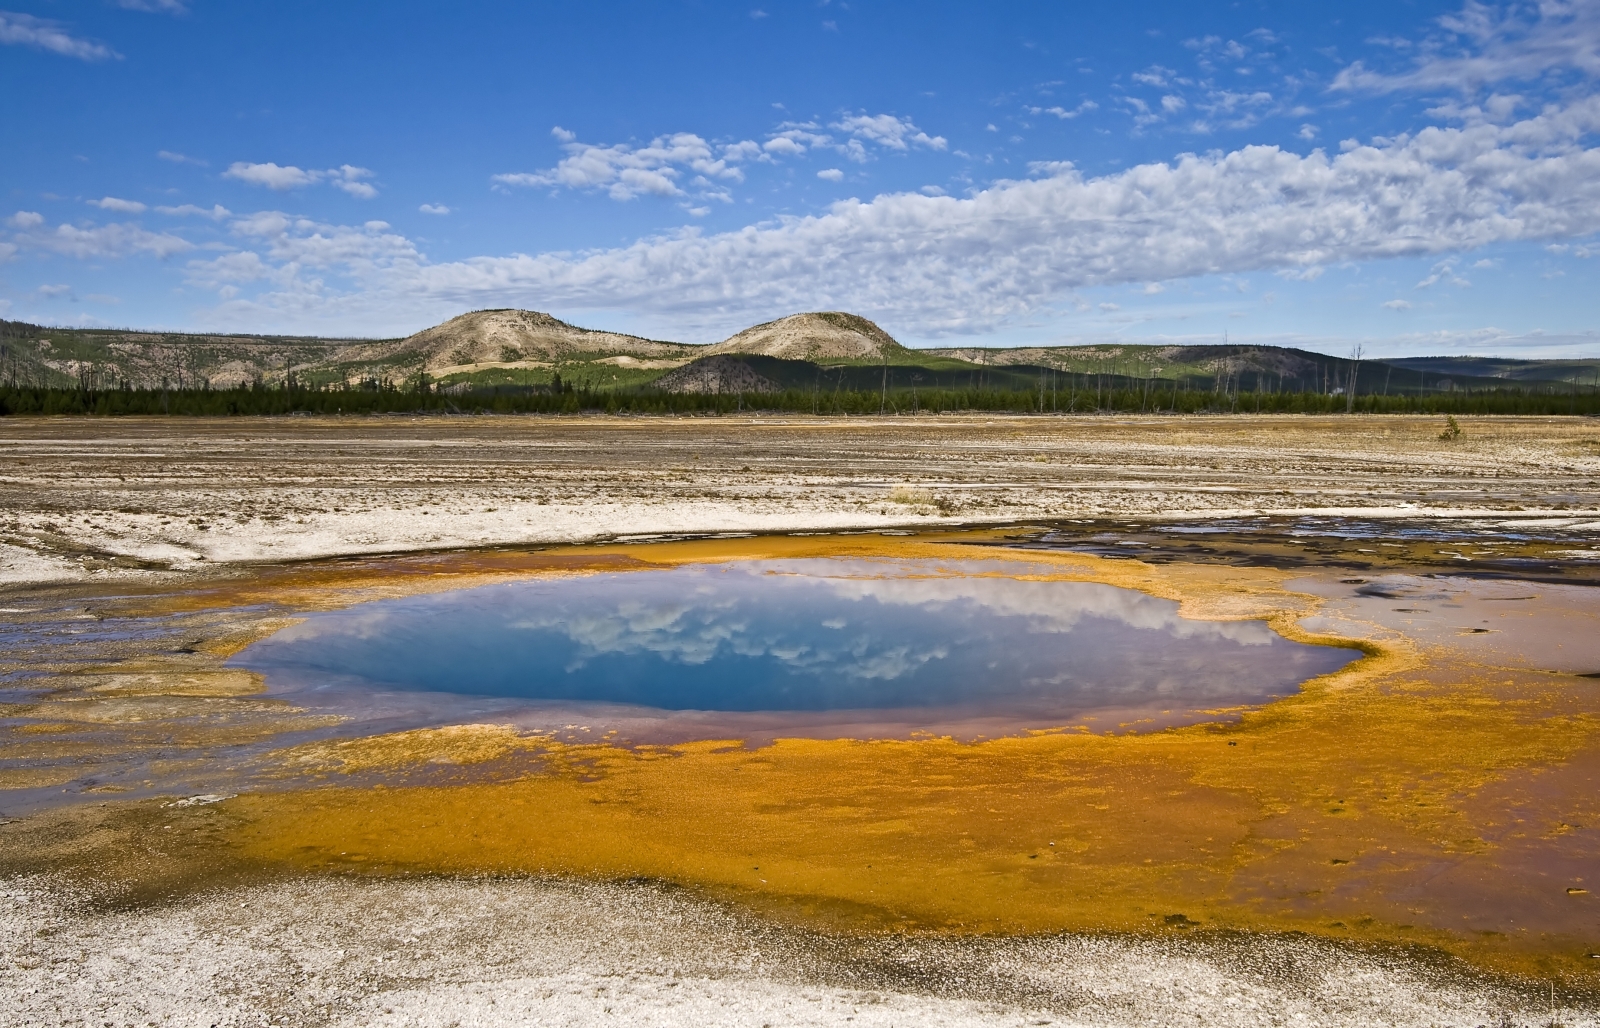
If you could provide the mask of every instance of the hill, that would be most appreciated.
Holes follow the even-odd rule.
[[[746,329],[720,343],[712,345],[706,352],[714,354],[752,354],[790,360],[822,361],[857,361],[910,363],[917,359],[919,352],[907,349],[871,320],[843,312],[812,312],[793,315]]]
[[[686,360],[703,348],[682,344],[650,340],[630,335],[578,328],[542,312],[505,309],[469,312],[412,335],[392,345],[392,350],[424,360],[430,374],[449,373],[447,369],[526,363],[548,364],[585,358],[627,356],[639,359]],[[375,355],[383,350],[382,343],[371,348]]]
[[[936,389],[1093,391],[1155,388],[1216,392],[1342,394],[1354,382],[1357,395],[1395,396],[1514,390],[1553,393],[1600,390],[1600,360],[1543,361],[1469,357],[1420,357],[1360,362],[1294,348],[1243,345],[1109,345],[999,348],[974,347],[908,349],[871,320],[843,312],[804,312],[751,327],[708,347],[580,328],[541,312],[503,309],[469,312],[401,339],[162,333],[131,330],[57,328],[0,321],[0,383],[87,390],[188,388],[219,389],[245,385],[382,389],[410,387],[426,379],[456,392],[486,389],[547,390],[560,386],[589,391],[657,390],[670,393],[871,392]]]

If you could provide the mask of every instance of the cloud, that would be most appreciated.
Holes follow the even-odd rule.
[[[218,320],[327,322],[430,317],[449,310],[493,306],[622,311],[710,333],[751,323],[777,310],[848,309],[924,337],[989,331],[1068,301],[1077,291],[1098,286],[1158,283],[1205,275],[1278,272],[1302,276],[1341,262],[1463,253],[1492,243],[1582,241],[1600,230],[1600,151],[1581,144],[1600,127],[1600,97],[1509,124],[1430,128],[1375,144],[1301,155],[1268,145],[1199,154],[1092,178],[1064,164],[1037,178],[1000,182],[961,198],[902,193],[838,202],[819,215],[789,216],[714,235],[687,230],[607,250],[478,257],[435,265],[393,231],[325,225],[273,211],[238,219],[231,226],[270,288],[215,310]],[[195,261],[196,277],[214,264]]]
[[[842,170],[834,168],[821,170],[816,173],[818,178],[836,183],[842,181],[845,176]]]
[[[948,142],[942,137],[930,136],[920,130],[908,119],[901,119],[889,114],[872,115],[860,114],[843,118],[831,126],[858,139],[865,139],[894,150],[905,151],[913,144],[935,150],[945,150]]]
[[[376,188],[362,180],[373,177],[373,171],[346,164],[337,169],[328,171],[326,174],[334,186],[359,199],[373,199],[377,194]]]
[[[1042,114],[1049,114],[1063,120],[1075,119],[1084,113],[1098,109],[1099,104],[1090,100],[1085,100],[1071,110],[1058,106],[1046,108],[1036,107],[1027,108],[1030,113],[1035,115]]]
[[[22,230],[14,236],[14,241],[24,247],[81,259],[127,256],[141,254],[164,258],[195,248],[189,241],[167,233],[154,233],[130,224],[110,224],[102,226],[59,224],[53,232],[43,229],[44,218],[30,212],[20,212],[9,221]]]
[[[257,163],[235,162],[223,173],[223,177],[230,178],[278,191],[282,191],[314,184],[320,177],[319,173],[306,171],[294,166],[279,166],[275,163]]]
[[[0,11],[0,44],[28,46],[87,61],[96,61],[120,57],[116,52],[103,45],[75,37],[58,23],[25,14]]]
[[[221,220],[230,216],[232,212],[218,204],[209,209],[190,204],[174,206],[158,206],[154,209],[159,213],[171,216],[198,216],[205,217],[215,220]]]
[[[1368,69],[1360,60],[1343,69],[1332,82],[1331,90],[1372,93],[1436,89],[1470,94],[1487,85],[1503,81],[1542,79],[1564,69],[1591,77],[1600,76],[1600,5],[1588,0],[1544,0],[1538,4],[1510,5],[1503,9],[1469,0],[1460,12],[1437,19],[1441,32],[1423,43],[1409,70],[1389,74]]]
[[[716,158],[708,141],[690,132],[657,137],[647,146],[635,148],[622,143],[606,146],[581,143],[572,134],[558,127],[551,130],[568,154],[552,169],[531,173],[506,173],[493,175],[490,180],[501,186],[533,187],[550,186],[578,189],[605,189],[613,200],[631,200],[642,195],[675,196],[687,195],[676,181],[686,168],[707,179],[742,180],[743,172],[734,164],[750,151],[744,143],[725,149],[723,158]]]
[[[115,5],[124,9],[155,13],[165,13],[178,14],[187,13],[187,5],[180,0],[114,0]]]
[[[1412,303],[1402,299],[1393,299],[1380,304],[1383,308],[1399,312],[1411,309]]]
[[[948,141],[924,133],[911,122],[888,115],[850,115],[830,127],[848,134],[842,141],[812,122],[783,122],[762,144],[749,139],[714,146],[694,132],[655,137],[647,146],[586,144],[577,140],[574,134],[557,126],[552,131],[566,153],[554,168],[536,172],[501,173],[490,177],[496,187],[548,187],[604,191],[614,200],[626,201],[647,195],[733,201],[726,184],[744,181],[743,163],[798,157],[817,149],[831,149],[858,163],[870,160],[869,144],[906,152],[912,145],[943,151]],[[700,208],[684,206],[692,212]]]
[[[1414,289],[1425,289],[1442,282],[1459,287],[1470,287],[1471,282],[1458,274],[1455,267],[1457,260],[1454,256],[1435,264],[1427,275],[1415,285]]]
[[[322,170],[304,170],[295,166],[280,166],[273,162],[263,163],[234,162],[222,175],[226,178],[230,178],[277,191],[283,191],[308,186],[325,180],[335,187],[361,199],[373,199],[378,191],[364,180],[374,176],[371,170],[346,164],[334,169]]]
[[[420,212],[435,215],[448,215],[452,211],[448,206],[423,203],[418,208]]]
[[[762,310],[833,307],[871,312],[923,335],[987,330],[1090,286],[1264,270],[1305,271],[1332,263],[1463,251],[1498,241],[1572,238],[1600,231],[1600,151],[1576,147],[1578,137],[1600,125],[1600,102],[1592,100],[1509,126],[1434,127],[1380,146],[1356,146],[1334,157],[1319,150],[1303,156],[1271,146],[1253,146],[1223,154],[1187,155],[1171,164],[1148,164],[1094,179],[1066,169],[1047,178],[999,183],[966,199],[898,194],[836,204],[827,213],[724,233],[646,239],[628,247],[579,255],[488,257],[419,269],[420,282],[407,287],[460,305],[535,300],[546,306],[609,308],[733,323]]]
[[[71,286],[66,284],[52,284],[50,285],[42,285],[33,290],[34,294],[41,298],[51,299],[63,296],[69,296],[72,292]]]
[[[158,158],[174,163],[185,164],[191,164],[199,166],[207,166],[207,162],[194,158],[190,157],[179,152],[164,150],[157,151]]]
[[[87,201],[91,205],[107,210],[123,213],[137,214],[145,211],[148,207],[141,202],[127,200],[106,196],[99,200]]]

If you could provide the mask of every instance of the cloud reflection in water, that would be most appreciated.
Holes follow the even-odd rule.
[[[369,604],[313,617],[247,649],[234,663],[306,685],[320,676],[388,688],[558,701],[596,701],[665,709],[745,711],[960,707],[997,713],[1047,715],[1053,711],[1163,701],[1199,706],[1258,702],[1350,661],[1354,652],[1294,644],[1260,623],[1183,620],[1173,602],[1101,584],[998,577],[993,571],[1027,572],[1027,566],[985,561],[983,578],[922,562],[808,560],[743,563],[526,581]]]

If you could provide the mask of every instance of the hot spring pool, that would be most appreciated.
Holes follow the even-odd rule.
[[[742,562],[528,580],[363,604],[309,618],[243,650],[230,664],[263,673],[271,691],[352,711],[425,711],[431,719],[456,720],[489,712],[598,718],[632,726],[681,715],[725,725],[887,724],[915,730],[961,723],[1054,727],[1096,711],[1165,713],[1162,724],[1196,719],[1198,712],[1265,702],[1358,657],[1358,651],[1289,642],[1260,621],[1216,622],[1181,619],[1174,602],[1103,584],[1019,578],[1042,569],[1008,561],[962,563],[851,559],[809,559]]]

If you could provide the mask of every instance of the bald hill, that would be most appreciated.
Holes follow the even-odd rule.
[[[786,406],[822,410],[830,404],[886,410],[929,403],[1042,410],[1167,409],[1222,404],[1234,410],[1268,396],[1314,397],[1322,407],[1344,408],[1350,391],[1367,398],[1469,396],[1593,397],[1600,388],[1600,360],[1552,361],[1435,357],[1360,362],[1293,348],[1240,345],[1112,345],[1004,348],[908,349],[871,320],[844,312],[804,312],[754,326],[715,344],[693,345],[581,328],[540,312],[506,309],[469,312],[404,338],[374,339],[176,333],[59,328],[0,321],[0,384],[13,391],[31,389],[96,393],[280,390],[320,393],[426,394],[446,397],[582,395],[581,405],[647,396],[732,397],[736,409],[759,396],[789,395]],[[9,409],[33,409],[24,401],[10,401]]]

